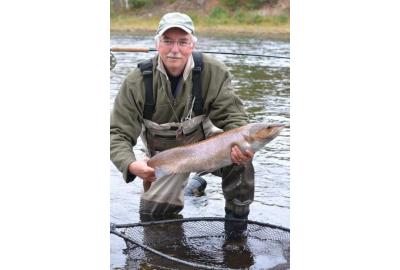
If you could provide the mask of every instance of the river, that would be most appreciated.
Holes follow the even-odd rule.
[[[256,153],[253,162],[255,169],[255,197],[250,209],[249,220],[265,222],[290,228],[289,213],[290,209],[290,63],[288,59],[282,59],[262,57],[213,54],[214,57],[224,62],[233,76],[232,84],[235,92],[242,100],[246,110],[252,122],[265,121],[286,123],[289,127],[284,129],[278,137]],[[288,40],[280,39],[230,37],[226,38],[214,37],[199,37],[196,50],[230,52],[281,56],[290,57],[290,44]],[[125,183],[120,173],[110,161],[110,221],[114,223],[130,223],[139,222],[139,202],[143,182],[139,179],[129,184]],[[185,217],[224,217],[224,199],[219,178],[206,174],[207,186],[204,197],[185,197],[185,206],[181,213]],[[112,107],[115,97],[126,74],[136,66],[138,62],[154,56],[155,52],[148,53],[114,53],[118,63],[110,73],[110,111]],[[126,34],[111,34],[110,47],[154,47],[153,36]],[[126,258],[122,251],[125,247],[124,241],[116,236],[110,235],[110,242],[111,247],[110,268],[115,269],[125,268]],[[144,157],[141,150],[143,144],[139,143],[134,149],[136,157]]]

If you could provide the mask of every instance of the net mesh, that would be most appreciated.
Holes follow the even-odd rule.
[[[118,225],[114,229],[122,235],[126,243],[127,265],[128,269],[197,269],[201,268],[208,269],[290,269],[290,233],[288,229],[263,223],[250,221],[244,222],[239,220],[218,218],[206,219],[186,219]],[[165,255],[164,257],[147,250],[143,246],[151,248]],[[169,258],[175,258],[183,262],[173,261]]]

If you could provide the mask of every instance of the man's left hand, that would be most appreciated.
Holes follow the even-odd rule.
[[[231,152],[231,156],[232,162],[238,165],[244,165],[252,159],[254,155],[254,152],[247,150],[244,152],[243,153],[237,145],[236,145],[232,147]]]

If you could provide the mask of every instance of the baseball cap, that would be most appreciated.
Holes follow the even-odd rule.
[[[160,21],[159,24],[156,34],[160,36],[166,31],[171,28],[172,28],[176,27],[181,29],[190,34],[194,34],[194,27],[193,23],[191,19],[188,15],[182,13],[176,12],[171,12],[173,13],[168,13],[163,16]]]

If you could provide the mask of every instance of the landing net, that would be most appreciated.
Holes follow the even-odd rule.
[[[111,224],[110,232],[124,239],[127,247],[124,252],[127,256],[127,269],[254,269],[290,269],[290,230],[286,228],[269,224],[247,220],[218,218],[202,218],[192,218],[156,221],[127,224]]]

